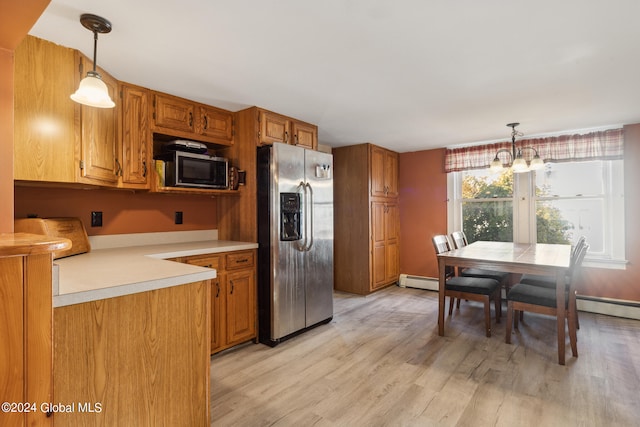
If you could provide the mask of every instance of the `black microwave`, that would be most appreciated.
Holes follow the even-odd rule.
[[[228,161],[226,158],[210,156],[206,154],[199,154],[182,151],[173,151],[160,154],[154,158],[157,160],[163,160],[165,163],[165,186],[172,187],[188,187],[218,189],[227,189],[229,176],[228,165]]]

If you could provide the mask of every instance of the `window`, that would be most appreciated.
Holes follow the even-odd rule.
[[[485,240],[549,243],[575,243],[580,236],[585,235],[590,246],[587,263],[604,263],[612,267],[624,265],[624,225],[623,160],[594,160],[582,162],[546,163],[544,169],[534,172],[515,174],[508,170],[495,174],[486,169],[449,173],[449,230],[462,229],[470,241]]]

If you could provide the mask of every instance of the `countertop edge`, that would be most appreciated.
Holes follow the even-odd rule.
[[[94,274],[105,273],[118,267],[113,264],[123,257],[138,257],[140,261],[154,259],[161,262],[170,258],[258,249],[258,243],[214,240],[210,241],[186,242],[173,244],[137,246],[97,250],[87,254],[76,255],[67,259],[63,258],[54,261],[62,273],[63,269],[66,276],[82,276],[86,271],[84,264],[90,265],[98,260],[101,270]],[[103,282],[94,288],[62,293],[53,296],[53,307],[60,307],[117,297],[196,282],[215,278],[217,273],[215,269],[192,265],[180,264],[179,270],[183,270],[188,266],[189,272],[168,273],[165,277],[157,277],[147,280],[143,278],[128,283],[110,285]],[[58,287],[64,288],[63,278],[61,273]],[[144,272],[137,271],[135,276],[144,276]]]

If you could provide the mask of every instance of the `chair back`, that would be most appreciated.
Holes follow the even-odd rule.
[[[440,254],[452,250],[452,246],[447,235],[437,235],[432,238],[432,242],[434,246],[436,254]]]
[[[576,280],[575,279],[577,270],[581,267],[582,263],[589,248],[589,244],[584,242],[576,253],[575,260],[570,267],[569,272],[570,277],[569,278],[569,288],[570,292],[575,292],[575,284]]]
[[[451,234],[451,239],[452,239],[456,249],[458,249],[468,245],[468,242],[465,233],[462,231],[456,231],[452,233]]]
[[[572,268],[575,263],[576,263],[576,259],[578,254],[581,250],[584,245],[586,245],[586,238],[585,236],[581,236],[578,240],[574,247],[572,248],[571,255],[570,264]]]

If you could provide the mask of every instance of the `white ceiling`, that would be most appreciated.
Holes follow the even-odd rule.
[[[53,0],[30,33],[93,56],[93,35],[78,22],[81,13],[93,13],[109,19],[114,27],[111,33],[98,36],[98,64],[118,79],[234,111],[255,105],[319,125],[319,142],[333,147],[368,141],[401,152],[511,138],[507,122],[521,122],[519,130],[529,136],[640,122],[640,0],[233,0]]]

